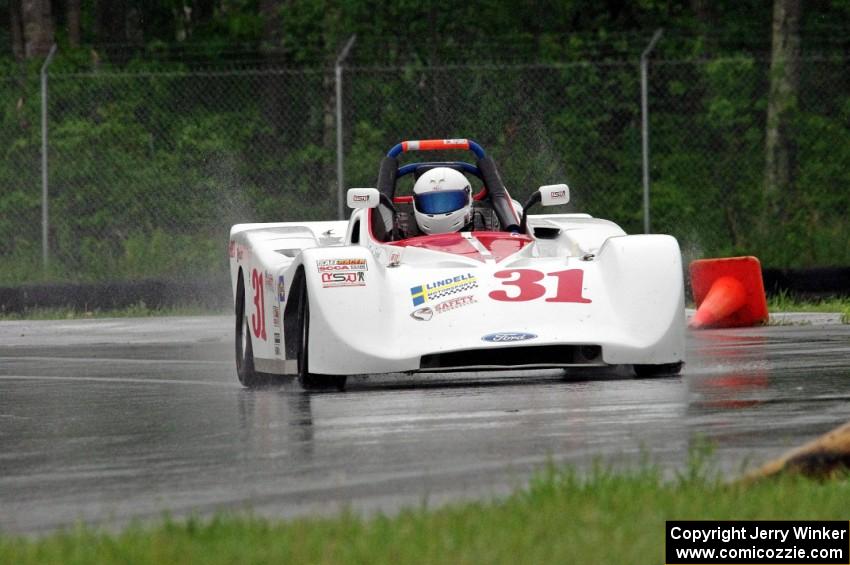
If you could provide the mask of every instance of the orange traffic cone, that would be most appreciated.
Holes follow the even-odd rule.
[[[692,328],[753,326],[767,321],[768,315],[760,264],[756,257],[735,257],[733,258],[709,259],[693,261],[690,266],[690,275],[693,294],[697,307],[697,312],[689,324]]]

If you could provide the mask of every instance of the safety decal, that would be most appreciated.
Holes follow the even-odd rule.
[[[477,302],[473,295],[466,295],[458,297],[452,298],[439,303],[434,306],[434,309],[436,313],[440,314],[466,306]]]
[[[421,321],[429,321],[436,314],[443,314],[465,306],[477,303],[477,301],[473,295],[463,295],[465,296],[454,297],[436,304],[432,307],[427,306],[416,309],[410,315],[413,319]]]
[[[284,276],[280,275],[278,278],[277,288],[278,298],[279,301],[282,305],[285,301],[285,283]]]
[[[421,285],[415,286],[410,288],[410,293],[413,306],[418,306],[428,301],[467,291],[478,287],[477,278],[470,273],[440,280]]]

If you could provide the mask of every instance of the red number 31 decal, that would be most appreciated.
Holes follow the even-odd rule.
[[[497,290],[489,293],[490,298],[499,301],[519,302],[530,301],[543,297],[546,293],[546,288],[540,282],[547,276],[558,278],[556,295],[545,299],[548,302],[588,303],[592,301],[582,296],[583,273],[582,269],[570,269],[546,274],[532,269],[513,269],[495,272],[494,276],[501,279],[508,279],[501,284],[516,287],[519,291],[512,296],[505,290]]]
[[[255,306],[255,312],[251,318],[253,332],[256,337],[266,340],[267,338],[265,319],[264,298],[263,283],[264,285],[263,275],[253,268],[252,273],[252,287],[255,293],[253,302]]]

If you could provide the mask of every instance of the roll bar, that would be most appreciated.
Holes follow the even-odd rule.
[[[475,141],[467,139],[430,139],[428,140],[410,140],[399,143],[393,147],[382,160],[377,183],[377,189],[391,199],[394,195],[395,182],[398,177],[413,171],[418,164],[408,165],[398,168],[398,156],[402,153],[413,151],[461,150],[471,150],[477,157],[477,167],[466,163],[457,163],[460,167],[482,179],[495,212],[503,229],[507,231],[518,231],[521,220],[517,215],[494,161],[486,155],[484,149]],[[467,165],[477,170],[478,175],[472,170],[466,170]]]

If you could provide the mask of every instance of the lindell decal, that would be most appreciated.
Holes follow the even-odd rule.
[[[440,280],[421,285],[416,286],[409,288],[413,306],[419,306],[427,301],[470,290],[478,287],[477,278],[470,273],[464,275],[460,275],[450,278]]]

